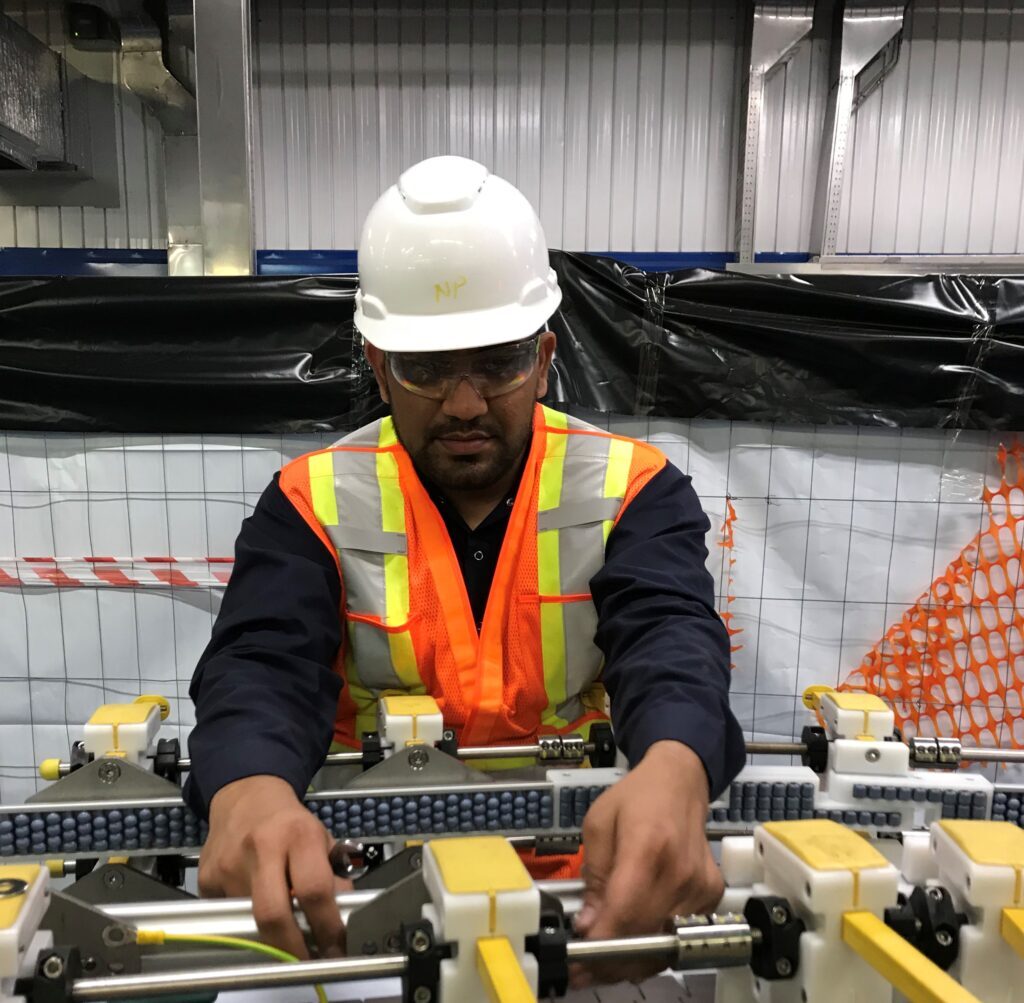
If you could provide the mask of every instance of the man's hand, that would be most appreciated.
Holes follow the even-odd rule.
[[[577,932],[591,940],[662,932],[670,916],[713,911],[725,888],[704,836],[709,794],[706,772],[696,753],[677,741],[660,741],[651,746],[639,764],[629,774],[601,795],[587,813],[583,828],[585,901],[576,921]],[[614,964],[590,971],[602,981],[637,980],[654,974],[666,965]],[[585,973],[573,981],[581,983],[587,979]]]
[[[322,957],[341,957],[344,946],[344,929],[334,897],[336,892],[353,886],[334,877],[327,856],[334,841],[323,825],[300,803],[290,785],[275,776],[252,776],[224,786],[214,797],[210,806],[210,831],[201,854],[198,878],[201,895],[212,897],[251,897],[254,917],[263,940],[301,958],[309,957],[305,941],[292,912],[292,896],[296,896],[309,924]]]

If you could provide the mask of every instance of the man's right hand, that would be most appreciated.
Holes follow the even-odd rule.
[[[335,900],[336,892],[353,886],[335,877],[327,858],[334,841],[320,821],[301,804],[290,785],[280,778],[263,775],[236,780],[219,790],[211,802],[209,834],[201,853],[198,876],[200,894],[209,897],[252,897],[253,914],[262,938],[268,943],[304,959],[309,957],[306,943],[292,912],[292,896],[298,899],[322,957],[341,957],[344,947],[344,929]]]

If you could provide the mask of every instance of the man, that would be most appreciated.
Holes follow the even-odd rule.
[[[267,489],[237,540],[235,570],[190,692],[198,708],[187,797],[211,822],[198,876],[204,895],[250,896],[264,938],[302,957],[307,953],[289,904],[297,896],[322,955],[336,956],[344,943],[328,860],[331,837],[300,800],[332,739],[353,746],[373,724],[377,699],[385,690],[432,694],[462,745],[532,741],[540,733],[585,731],[604,714],[606,686],[618,743],[630,760],[631,772],[596,802],[584,824],[586,896],[577,929],[592,938],[651,932],[674,911],[704,911],[716,905],[722,886],[703,834],[709,796],[717,796],[743,763],[743,740],[728,707],[728,636],[715,611],[704,540],[709,525],[688,480],[651,445],[610,435],[541,406],[556,338],[546,327],[561,298],[538,219],[521,192],[472,161],[442,156],[413,166],[371,209],[361,237],[355,319],[390,417],[286,466]]]

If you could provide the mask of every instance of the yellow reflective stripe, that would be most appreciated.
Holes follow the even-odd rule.
[[[543,670],[548,705],[543,716],[544,721],[558,726],[561,722],[555,713],[555,708],[566,699],[566,657],[563,609],[561,603],[539,603],[539,612]],[[561,498],[568,435],[556,433],[546,435],[545,453],[541,468],[538,502],[538,512],[558,508]],[[562,594],[559,551],[559,530],[553,529],[537,532],[538,593],[543,596],[557,596]],[[564,416],[552,411],[552,424]]]
[[[378,444],[379,448],[385,448],[398,444],[397,434],[392,417],[388,416],[381,420],[379,429]]]
[[[405,502],[399,479],[398,464],[393,452],[376,453],[376,468],[381,500],[381,529],[386,532],[406,533]],[[410,596],[408,558],[406,554],[387,554],[383,556],[385,591],[385,625],[392,627],[404,625],[409,621]],[[402,685],[418,692],[425,692],[416,662],[415,652],[409,630],[388,634],[389,651],[394,671]],[[380,444],[383,448],[396,441],[393,423],[389,417],[381,422]]]
[[[609,445],[608,463],[605,476],[604,497],[609,498],[624,498],[628,487],[628,482],[632,461],[634,445],[631,441],[613,438]],[[614,520],[604,520],[603,525],[603,533],[605,544],[614,525]]]
[[[545,455],[541,466],[538,499],[538,512],[547,511],[558,507],[561,499],[563,476],[568,436],[563,434],[556,433],[546,435]]]
[[[312,505],[314,514],[320,524],[324,526],[334,526],[338,524],[337,500],[335,491],[333,451],[311,454],[308,459],[308,470]]]

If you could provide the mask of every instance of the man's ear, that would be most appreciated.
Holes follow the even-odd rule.
[[[546,395],[548,388],[548,374],[556,346],[556,335],[550,331],[546,331],[541,334],[538,349],[538,380],[536,394],[538,400]]]
[[[368,342],[364,342],[364,353],[374,373],[382,400],[386,403],[390,403],[385,367],[386,359],[385,353]]]

